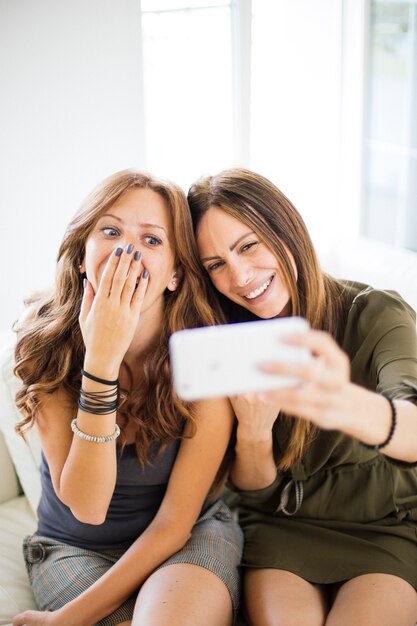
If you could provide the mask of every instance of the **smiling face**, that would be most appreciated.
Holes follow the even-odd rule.
[[[259,317],[265,319],[288,315],[291,311],[290,292],[282,270],[277,258],[250,227],[218,207],[212,205],[201,219],[197,234],[197,242],[201,260],[213,283],[217,290],[232,301],[247,309]],[[286,250],[295,271],[296,267],[291,253]]]
[[[149,283],[141,313],[141,321],[150,311],[154,320],[161,320],[164,304],[164,293],[166,288],[172,291],[176,289],[177,283],[175,265],[175,255],[172,243],[173,238],[172,225],[169,208],[162,196],[149,188],[133,188],[124,192],[97,220],[86,242],[84,259],[80,270],[85,272],[94,290],[97,291],[104,268],[110,255],[120,246],[124,251],[130,243],[134,246],[132,254],[136,251],[141,251],[139,272],[146,268],[149,272]]]

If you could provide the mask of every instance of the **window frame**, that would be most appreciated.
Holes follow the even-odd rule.
[[[417,293],[413,285],[417,285],[417,253],[398,245],[387,244],[361,234],[361,215],[364,199],[363,195],[365,130],[365,101],[367,90],[368,57],[370,30],[371,0],[360,2],[353,0],[342,0],[341,111],[341,171],[340,226],[335,264],[340,274],[350,278],[369,282],[376,287],[397,289],[417,309]]]
[[[235,163],[245,167],[250,167],[251,76],[251,45],[252,11],[252,0],[230,0],[231,46],[231,54],[232,76],[233,83],[232,92],[233,129],[232,133],[233,153],[233,159]],[[142,42],[142,15],[149,13],[159,13],[187,11],[193,12],[200,11],[206,8],[217,8],[213,6],[200,6],[187,8],[157,9],[151,11],[142,9],[142,2],[138,0],[139,4],[140,20],[138,35]],[[148,168],[146,138],[146,120],[144,103],[139,112],[143,141],[143,162]],[[144,80],[143,49],[139,64],[140,81],[142,93],[144,93]]]

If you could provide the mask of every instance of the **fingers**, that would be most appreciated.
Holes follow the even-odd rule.
[[[148,270],[145,267],[141,275],[137,286],[132,298],[132,307],[137,313],[141,307],[148,287],[150,275]]]
[[[133,295],[136,294],[137,286],[141,281],[139,280],[141,264],[140,265],[141,253],[139,250],[134,251],[134,244],[130,244],[124,250],[118,247],[109,258],[103,272],[97,292],[97,299],[107,299],[111,297],[127,305],[133,304]],[[142,286],[141,294],[143,299],[143,288]],[[88,309],[88,299],[85,308]]]
[[[288,344],[307,347],[311,352],[317,356],[321,356],[328,364],[339,363],[342,355],[345,355],[331,335],[324,331],[312,330],[305,333],[294,335],[284,340]]]
[[[127,253],[125,256],[131,255],[130,263],[122,290],[121,295],[121,303],[131,305],[132,298],[136,288],[139,281],[140,266],[141,252],[137,250],[133,253]],[[113,288],[112,291],[113,294]]]
[[[84,281],[84,291],[80,309],[80,313],[79,315],[80,321],[83,321],[87,316],[91,308],[94,298],[94,291],[90,282],[85,278]]]
[[[278,403],[281,409],[284,413],[306,419],[325,429],[337,429],[340,423],[341,414],[341,405],[343,409],[339,392],[324,392],[319,390],[318,387],[311,384],[307,384],[297,387],[267,392],[265,392],[266,401]]]
[[[133,246],[131,243],[122,254],[120,258],[119,265],[116,270],[111,289],[111,295],[117,296],[121,288],[120,297],[121,303],[131,307],[139,312],[145,296],[149,281],[149,272],[145,267],[140,274],[140,268],[141,252],[136,250],[133,254]]]
[[[141,254],[138,250],[133,254],[133,258],[122,294],[122,303],[124,303],[131,306],[134,312],[139,312],[143,302],[149,282],[149,271],[145,267],[139,275]]]
[[[249,405],[253,405],[262,404],[264,400],[262,393],[250,393],[248,394],[244,394],[232,396],[230,398],[232,405],[245,404]]]
[[[350,366],[348,357],[339,347],[333,338],[327,333],[320,331],[310,331],[304,335],[293,336],[287,341],[293,345],[301,345],[308,348],[314,355],[310,362],[302,364],[278,362],[265,363],[260,366],[261,370],[272,375],[281,376],[290,376],[300,379],[300,384],[290,387],[282,388],[264,392],[265,401],[278,404],[283,412],[310,420],[317,425],[326,429],[337,428],[343,415],[346,396],[346,392],[350,384]]]
[[[25,626],[30,623],[31,624],[35,622],[31,619],[32,615],[36,616],[34,615],[38,614],[39,616],[39,612],[35,611],[26,611],[24,612],[19,614],[15,616],[14,617],[12,621],[12,626]],[[41,623],[40,621],[37,623]]]
[[[116,298],[122,298],[123,291],[127,295],[128,290],[127,285],[130,287],[130,297],[132,295],[139,269],[138,262],[140,258],[140,254],[133,253],[134,249],[134,245],[130,243],[126,247],[119,255],[119,259],[113,275],[110,291],[110,295]],[[136,270],[135,276],[131,276]]]
[[[329,390],[335,389],[349,378],[350,367],[348,358],[329,334],[321,331],[311,331],[302,335],[295,335],[286,341],[292,345],[307,347],[315,355],[308,363],[289,363],[276,361],[260,364],[259,369],[264,372],[274,375],[289,376],[300,379],[303,384],[313,384]]]
[[[309,364],[304,364],[273,362],[260,365],[259,368],[262,372],[273,375],[291,377],[299,380],[304,384],[309,383],[313,383],[322,387],[332,389],[337,385],[340,378],[340,374],[339,369],[335,368],[327,367],[321,357],[314,357]]]
[[[97,299],[107,299],[112,289],[112,285],[115,273],[118,266],[120,260],[123,255],[123,249],[119,247],[110,255],[101,277],[98,287],[96,295]]]

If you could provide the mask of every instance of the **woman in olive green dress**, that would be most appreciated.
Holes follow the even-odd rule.
[[[334,279],[321,270],[303,220],[288,199],[268,180],[248,170],[234,169],[197,181],[190,189],[189,198],[201,260],[214,287],[227,322],[300,315],[310,321],[311,331],[290,338],[291,343],[307,346],[315,356],[307,366],[266,363],[261,367],[272,375],[295,375],[303,381],[299,386],[261,394],[231,398],[237,419],[236,454],[231,474],[230,499],[234,501],[245,536],[243,565],[246,613],[251,626],[342,626],[412,626],[417,620],[417,350],[415,314],[396,292],[373,289],[366,285]]]

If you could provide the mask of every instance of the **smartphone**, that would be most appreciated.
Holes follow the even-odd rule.
[[[294,346],[284,343],[283,339],[291,334],[306,332],[309,328],[309,323],[301,317],[287,317],[266,320],[197,328],[178,331],[170,336],[169,346],[174,386],[177,395],[184,400],[195,400],[213,397],[228,396],[256,392],[297,385],[300,379],[292,377],[267,374],[258,369],[259,364],[270,361],[276,361],[292,363],[307,363],[312,357],[310,351],[302,346]]]

